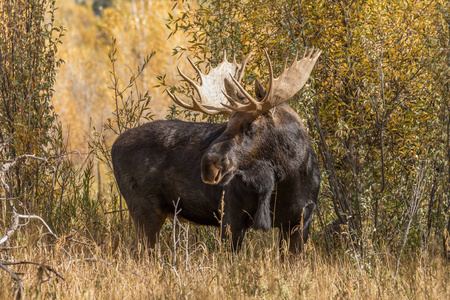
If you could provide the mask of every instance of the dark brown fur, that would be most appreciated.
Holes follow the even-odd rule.
[[[298,115],[288,105],[282,104],[255,119],[251,114],[234,112],[227,123],[215,124],[175,121],[155,121],[127,131],[118,137],[112,148],[112,158],[116,180],[128,206],[138,237],[146,237],[151,247],[155,244],[160,229],[165,219],[175,212],[174,204],[179,200],[180,217],[196,224],[219,226],[218,218],[222,193],[225,190],[223,223],[224,230],[229,225],[233,246],[237,249],[242,241],[246,231],[253,224],[253,228],[267,230],[271,227],[281,228],[283,237],[290,240],[290,251],[295,252],[300,250],[303,242],[307,239],[314,209],[316,205],[320,182],[317,159],[308,135]]]

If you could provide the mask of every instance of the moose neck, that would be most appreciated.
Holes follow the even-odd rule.
[[[263,128],[258,136],[255,136],[253,143],[250,150],[247,155],[243,154],[244,159],[240,161],[241,169],[248,169],[256,166],[252,163],[255,159],[262,160],[267,164],[269,164],[274,173],[275,181],[285,180],[286,174],[292,173],[292,170],[298,168],[300,163],[309,152],[309,139],[304,126],[299,116],[292,108],[285,104],[282,104],[273,109],[272,111],[260,117]]]

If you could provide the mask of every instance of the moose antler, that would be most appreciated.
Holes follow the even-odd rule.
[[[303,57],[298,61],[298,52],[290,68],[286,68],[287,64],[287,58],[286,60],[281,74],[278,78],[274,79],[272,64],[267,52],[265,50],[265,55],[268,62],[269,70],[269,85],[265,97],[260,101],[257,100],[248,93],[235,78],[231,77],[231,79],[240,91],[250,103],[242,104],[233,96],[223,92],[225,96],[233,106],[225,104],[221,104],[231,110],[241,112],[250,112],[256,116],[260,115],[268,111],[272,108],[288,100],[300,90],[305,84],[321,52],[320,50],[314,51],[312,48],[309,53],[305,50]],[[227,78],[225,78],[225,86],[230,85]]]
[[[231,79],[236,82],[240,82],[243,76],[245,67],[250,57],[250,54],[246,56],[241,64],[237,63],[234,56],[232,63],[228,62],[226,56],[226,51],[224,51],[223,60],[216,68],[211,67],[210,72],[206,75],[202,74],[200,70],[196,67],[192,61],[188,58],[189,62],[197,73],[200,80],[200,85],[186,75],[177,67],[179,73],[198,93],[200,100],[199,102],[191,96],[192,104],[190,105],[181,100],[179,97],[166,90],[169,95],[175,103],[187,109],[212,115],[223,114],[229,115],[232,111],[228,105],[223,105],[223,103],[227,101],[227,97],[222,92],[224,89],[224,80],[227,79],[227,80]]]

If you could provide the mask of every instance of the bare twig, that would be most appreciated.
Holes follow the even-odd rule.
[[[12,220],[12,224],[10,228],[6,233],[0,240],[0,245],[6,242],[14,233],[18,228],[19,226],[19,216],[15,210],[14,206],[12,207],[13,213]]]
[[[24,215],[18,214],[19,219],[20,218],[27,219],[37,219],[41,221],[47,229],[48,230],[50,235],[56,239],[58,239],[58,236],[55,234],[53,232],[50,228],[48,224],[39,216],[35,215]]]
[[[177,278],[180,289],[180,294],[182,294],[183,288],[182,281],[181,283],[181,278],[179,274],[174,265],[172,265],[168,263],[164,264],[168,266],[169,266],[176,276]]]
[[[177,260],[177,246],[180,239],[180,238],[176,236],[176,230],[177,224],[179,224],[177,215],[181,212],[181,209],[178,210],[179,202],[180,202],[180,198],[178,198],[176,202],[174,201],[173,200],[174,208],[173,227],[173,244],[174,242],[173,248],[174,246],[173,255],[172,264],[175,265]]]
[[[23,299],[24,297],[24,288],[22,283],[18,277],[8,268],[3,264],[5,263],[0,262],[0,268],[1,268],[10,274],[11,278],[12,278],[17,282],[18,286],[17,300],[18,299]]]
[[[17,246],[13,247],[0,247],[0,251],[7,251],[11,250],[20,249],[27,248],[27,246]]]
[[[121,212],[128,211],[128,209],[119,209],[121,210],[117,210],[106,212],[105,211],[104,215],[116,213]]]
[[[383,48],[381,47],[380,55],[379,60],[379,74],[381,89],[382,112],[380,113],[376,104],[375,101],[371,101],[376,114],[376,119],[378,130],[380,142],[380,150],[381,168],[382,184],[380,190],[375,193],[374,224],[374,232],[376,232],[378,225],[379,199],[383,197],[383,193],[385,188],[385,176],[384,153],[384,138],[383,134],[385,121],[387,116],[386,113],[385,85],[384,80],[383,63],[382,65],[383,57]]]
[[[396,271],[394,277],[396,279],[398,274],[401,257],[403,251],[406,244],[407,239],[412,223],[413,219],[415,216],[419,208],[420,200],[422,198],[424,190],[424,186],[425,168],[425,161],[419,172],[414,190],[409,202],[409,209],[408,216],[409,214],[409,219],[406,230],[404,236],[402,244],[397,261],[396,267]]]
[[[299,0],[297,2],[298,9],[298,13],[297,20],[301,28],[301,34],[303,42],[303,46],[305,47],[307,46],[306,41],[304,29],[304,24],[302,15],[301,4]]]
[[[19,196],[17,197],[11,197],[1,198],[0,196],[0,200],[3,201],[12,200],[16,200],[22,198]]]
[[[58,239],[58,237],[53,232],[45,221],[40,217],[36,215],[25,215],[19,214],[17,213],[13,203],[11,201],[10,206],[11,204],[12,216],[12,224],[10,228],[7,232],[0,240],[0,245],[6,242],[14,233],[18,228],[20,226],[19,221],[19,219],[37,219],[41,221],[47,229],[48,230],[50,235],[56,239]]]

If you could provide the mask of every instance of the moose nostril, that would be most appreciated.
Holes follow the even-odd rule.
[[[221,177],[221,173],[222,173],[220,169],[219,169],[214,179],[214,182],[217,183],[220,181]]]

